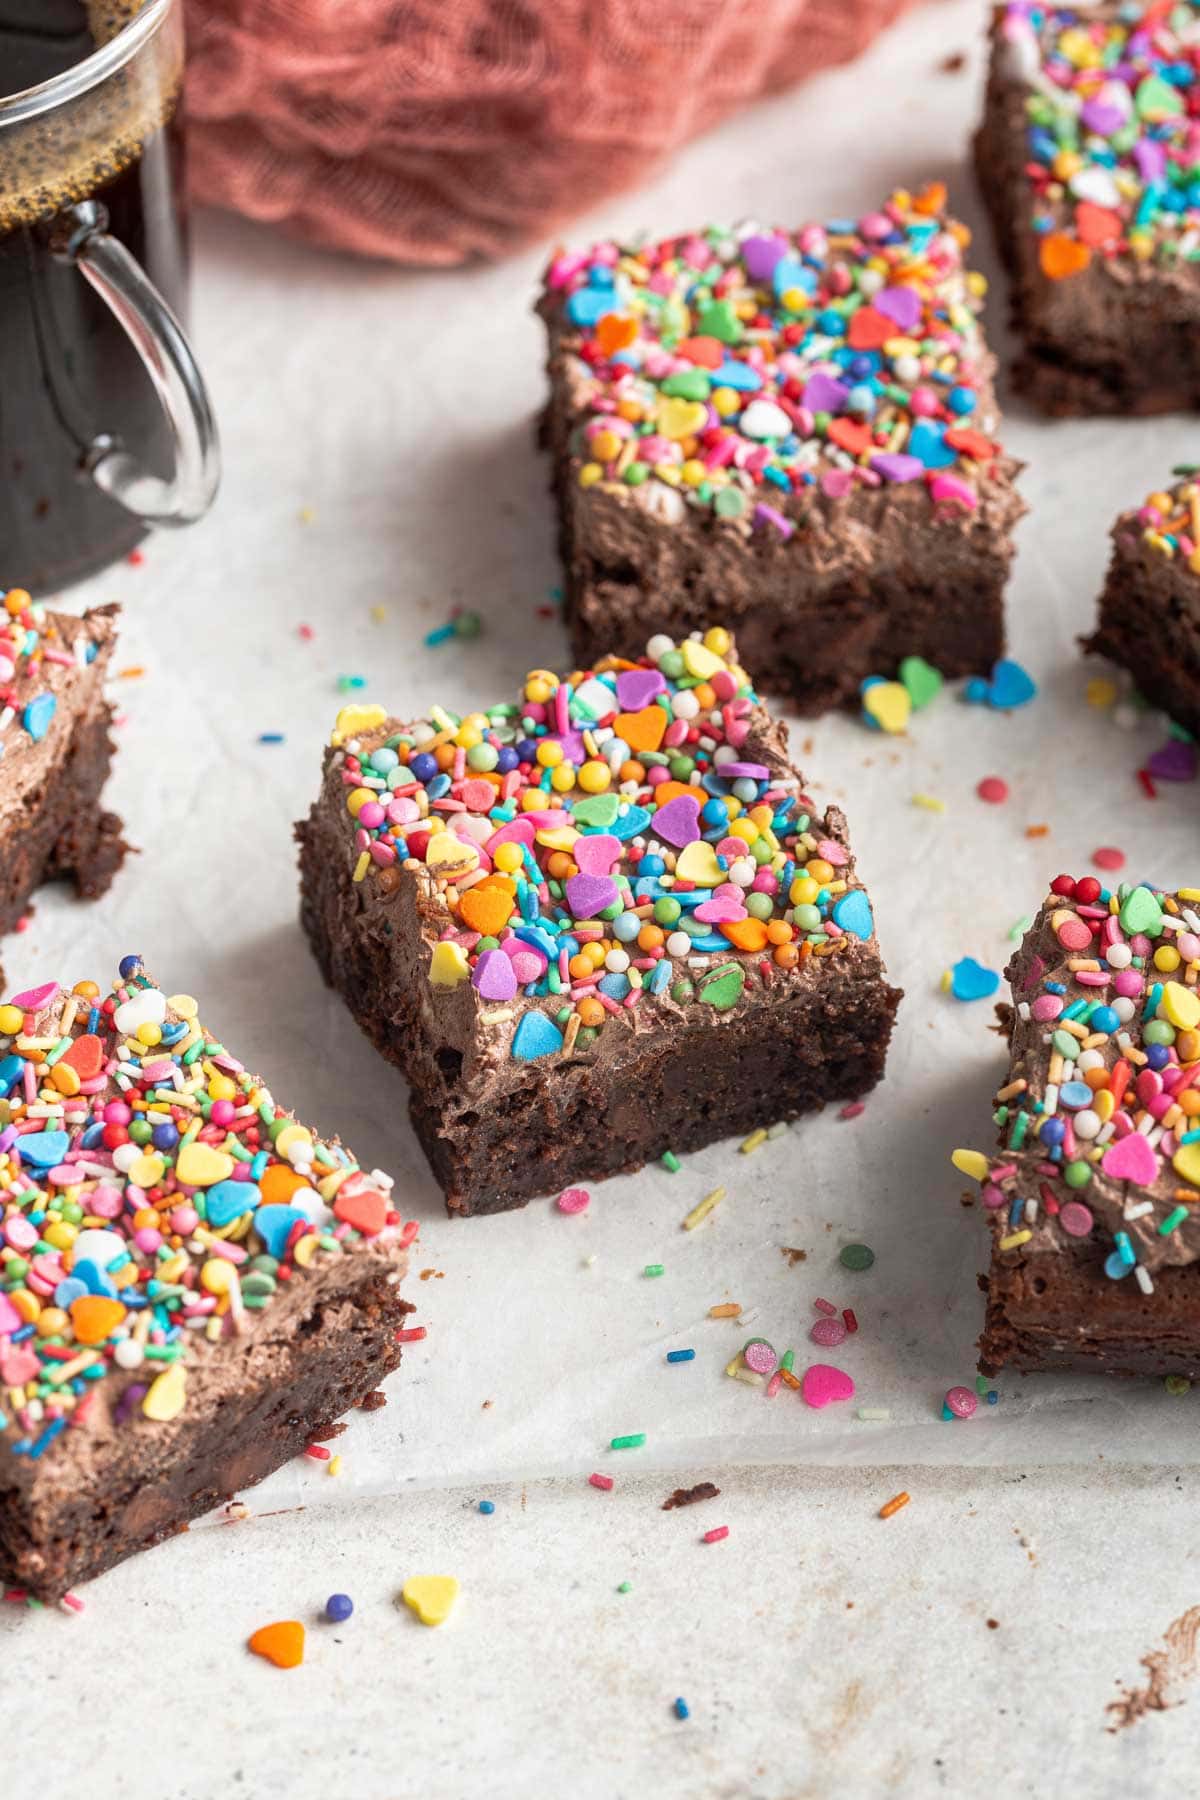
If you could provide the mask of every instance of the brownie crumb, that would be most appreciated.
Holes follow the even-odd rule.
[[[990,1630],[994,1630],[999,1629],[999,1621],[993,1618],[988,1618],[986,1621],[987,1628]]]
[[[366,1412],[372,1412],[386,1406],[388,1402],[387,1396],[380,1388],[367,1394],[359,1404],[359,1410]]]
[[[960,51],[949,54],[937,64],[937,72],[946,75],[953,75],[961,72],[966,67],[967,59],[965,52]]]
[[[671,1510],[692,1505],[700,1501],[717,1497],[721,1491],[712,1482],[705,1481],[687,1489],[679,1488],[674,1491],[663,1504],[662,1510]]]
[[[793,1268],[798,1263],[808,1260],[806,1250],[797,1248],[780,1246],[781,1253]]]

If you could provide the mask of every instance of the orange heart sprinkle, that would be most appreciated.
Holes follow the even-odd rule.
[[[631,345],[638,337],[638,324],[634,318],[613,313],[604,315],[599,321],[596,328],[596,338],[599,347],[605,355],[609,356]]]
[[[847,335],[849,346],[859,350],[870,350],[880,348],[890,339],[900,334],[896,323],[870,305],[862,305],[851,315]]]
[[[102,1343],[113,1329],[125,1319],[127,1309],[123,1303],[104,1296],[84,1295],[71,1302],[69,1311],[75,1335],[79,1343],[90,1346]]]
[[[75,1039],[60,1060],[72,1068],[82,1081],[91,1080],[101,1072],[105,1059],[103,1043],[98,1036],[85,1032]]]
[[[1077,204],[1075,211],[1075,224],[1080,241],[1089,246],[1098,247],[1114,243],[1122,237],[1123,222],[1120,214],[1113,209],[1085,201]]]
[[[337,1218],[367,1236],[375,1236],[385,1227],[388,1208],[387,1200],[377,1191],[369,1187],[349,1194],[339,1192],[334,1200],[332,1210]]]
[[[305,1631],[303,1624],[295,1619],[272,1623],[256,1630],[247,1641],[250,1650],[281,1668],[291,1668],[301,1665],[304,1655]]]
[[[851,455],[859,455],[873,446],[873,437],[870,428],[864,424],[845,418],[834,418],[830,424],[828,431],[828,438]]]
[[[751,916],[745,920],[722,922],[718,928],[736,948],[743,951],[754,953],[762,951],[768,943],[767,923]]]
[[[1049,278],[1055,280],[1067,278],[1081,272],[1089,266],[1092,253],[1088,246],[1063,233],[1051,233],[1041,239],[1039,254],[1040,265],[1043,273]]]
[[[288,1204],[295,1192],[308,1185],[307,1179],[289,1166],[275,1163],[265,1169],[258,1183],[264,1203],[282,1205]]]
[[[459,913],[464,925],[483,936],[496,937],[513,915],[513,891],[509,883],[503,886],[480,883],[463,893],[459,902]]]
[[[724,347],[718,339],[710,336],[694,336],[681,339],[675,347],[675,354],[700,367],[714,370],[720,367],[724,360]]]
[[[652,703],[635,713],[621,712],[613,720],[613,728],[617,737],[623,740],[634,752],[652,752],[657,751],[664,737],[668,722],[668,716],[664,709]]]

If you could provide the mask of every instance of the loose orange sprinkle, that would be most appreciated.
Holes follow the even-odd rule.
[[[1049,835],[1050,827],[1046,824],[1027,825],[1025,832],[1026,837],[1032,839],[1038,839]]]
[[[887,1519],[900,1510],[910,1502],[910,1495],[905,1491],[901,1491],[885,1503],[879,1510],[879,1518]]]
[[[1060,280],[1082,272],[1090,264],[1092,253],[1090,247],[1063,233],[1051,233],[1041,239],[1039,258],[1042,271],[1049,279]]]
[[[739,1303],[724,1303],[710,1307],[709,1314],[710,1318],[723,1318],[738,1317],[742,1309]]]

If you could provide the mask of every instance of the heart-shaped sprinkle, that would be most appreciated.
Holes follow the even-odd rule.
[[[443,987],[456,987],[469,977],[470,971],[465,951],[462,946],[450,940],[442,940],[435,944],[431,953],[429,975],[431,985]]]
[[[607,878],[622,854],[621,840],[606,832],[577,837],[572,852],[580,874],[602,878]]]
[[[15,1149],[22,1163],[35,1168],[51,1169],[60,1163],[67,1152],[70,1142],[67,1132],[43,1130],[37,1133],[26,1134],[17,1139]]]
[[[1142,934],[1148,937],[1159,937],[1162,932],[1162,908],[1155,894],[1146,886],[1137,886],[1131,890],[1120,906],[1119,919],[1123,930],[1130,935]]]
[[[572,822],[579,827],[604,830],[616,822],[620,807],[620,797],[614,793],[587,796],[576,801],[571,812]]]
[[[766,922],[750,916],[744,919],[720,922],[719,931],[735,948],[748,953],[757,953],[765,949],[769,940]]]
[[[513,961],[501,948],[482,953],[477,960],[471,979],[474,986],[482,998],[490,1002],[503,1003],[515,997],[518,983]]]
[[[102,1040],[94,1034],[85,1033],[75,1038],[60,1060],[59,1066],[65,1064],[73,1069],[81,1081],[88,1081],[95,1078],[104,1066],[105,1056]]]
[[[956,999],[965,1002],[989,998],[997,991],[1000,985],[1000,974],[970,957],[964,957],[954,964],[951,973],[951,991]]]
[[[416,1615],[422,1624],[431,1627],[441,1626],[450,1615],[459,1594],[459,1583],[455,1577],[440,1575],[421,1575],[408,1578],[402,1590],[402,1597],[405,1603]]]
[[[183,1411],[186,1403],[186,1376],[183,1362],[175,1362],[168,1365],[152,1382],[142,1399],[142,1412],[148,1418],[156,1422],[170,1422]]]
[[[832,910],[833,920],[842,930],[866,941],[872,936],[874,927],[872,910],[865,891],[861,889],[852,889],[836,901]]]
[[[1161,780],[1187,782],[1196,779],[1198,762],[1196,746],[1181,739],[1170,739],[1148,758],[1146,767],[1151,776]]]
[[[619,898],[619,892],[615,882],[609,876],[580,873],[567,879],[564,885],[565,898],[569,909],[576,919],[589,920],[598,916],[601,912],[615,904]]]
[[[511,1054],[516,1060],[533,1061],[561,1052],[564,1040],[561,1030],[541,1010],[533,1010],[522,1017],[514,1034],[511,1046]]]
[[[613,722],[613,732],[636,753],[657,752],[661,744],[670,719],[663,707],[652,704],[638,710],[618,713]]]
[[[1150,1187],[1156,1180],[1159,1170],[1159,1159],[1146,1137],[1139,1132],[1134,1131],[1110,1145],[1104,1155],[1101,1166],[1104,1174],[1112,1179],[1127,1181],[1139,1187]]]
[[[126,1036],[134,1036],[139,1027],[145,1024],[160,1025],[165,1021],[167,1008],[165,995],[157,989],[147,988],[138,991],[115,1009],[114,1024],[117,1031]]]
[[[903,658],[899,666],[899,678],[908,693],[914,710],[920,710],[937,697],[943,686],[943,678],[939,671],[922,657],[914,655]]]
[[[885,288],[876,295],[873,303],[876,310],[894,323],[905,334],[910,333],[921,322],[922,306],[921,296],[913,286],[895,286]]]
[[[700,837],[699,817],[700,813],[699,799],[689,794],[681,794],[669,800],[655,811],[653,817],[653,828],[655,835],[675,848],[682,849]]]
[[[912,701],[907,689],[902,683],[888,681],[874,682],[862,695],[863,710],[881,729],[893,735],[905,731],[912,709]]]
[[[802,1398],[811,1408],[820,1409],[831,1403],[852,1398],[856,1390],[853,1379],[845,1372],[831,1365],[813,1364],[804,1372],[801,1385]]]
[[[514,889],[512,884],[499,878],[492,878],[466,890],[462,895],[459,904],[459,915],[467,927],[483,936],[497,937],[512,916],[514,908]]]
[[[1087,245],[1078,242],[1072,237],[1062,232],[1052,232],[1042,237],[1039,246],[1039,259],[1042,272],[1051,280],[1065,279],[1080,273],[1090,265],[1091,252]]]
[[[123,1302],[99,1295],[88,1294],[73,1301],[69,1310],[76,1338],[79,1343],[90,1346],[102,1343],[125,1318],[127,1310]]]
[[[745,971],[739,964],[729,964],[715,970],[703,978],[699,989],[698,997],[701,1002],[710,1006],[719,1012],[729,1010],[741,996],[745,982]]]
[[[618,673],[616,680],[616,696],[620,709],[625,712],[637,712],[650,705],[657,695],[666,691],[666,683],[660,669],[627,669]],[[614,710],[610,703],[609,711]]]
[[[262,1196],[259,1186],[255,1183],[230,1179],[216,1184],[207,1191],[205,1208],[206,1222],[212,1229],[220,1230],[248,1212],[254,1211],[261,1202]]]
[[[285,1254],[288,1239],[297,1224],[308,1225],[307,1215],[297,1207],[289,1205],[264,1204],[257,1209],[254,1218],[254,1229],[262,1240],[267,1254],[279,1261]]]
[[[176,1161],[176,1175],[179,1182],[190,1187],[207,1187],[227,1179],[233,1174],[234,1164],[229,1154],[198,1141],[181,1146]]]
[[[305,1629],[301,1622],[294,1620],[273,1622],[257,1630],[248,1639],[248,1647],[255,1654],[283,1669],[297,1667],[304,1661]]]
[[[332,1210],[337,1218],[365,1236],[372,1237],[378,1235],[384,1228],[387,1221],[388,1203],[385,1197],[373,1188],[363,1187],[349,1194],[342,1188],[334,1199]]]
[[[704,840],[697,840],[687,845],[680,851],[676,863],[676,878],[704,887],[716,887],[725,880],[725,872],[719,866],[713,846]]]
[[[987,695],[988,703],[997,710],[1011,710],[1029,702],[1036,696],[1038,686],[1023,666],[1011,659],[1000,659],[993,668]]]
[[[1177,1147],[1172,1160],[1172,1165],[1176,1173],[1191,1186],[1200,1188],[1200,1141]]]
[[[50,982],[14,995],[9,1003],[23,1013],[35,1014],[52,1001],[60,991],[58,982]]]
[[[679,441],[693,436],[703,429],[708,417],[708,410],[705,403],[668,397],[660,400],[657,407],[656,422],[658,433],[671,441]]]

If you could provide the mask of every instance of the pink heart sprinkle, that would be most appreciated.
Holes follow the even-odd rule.
[[[851,1399],[856,1391],[853,1379],[845,1372],[831,1365],[815,1364],[807,1369],[802,1379],[802,1398],[811,1407],[819,1410],[832,1402]]]
[[[559,1197],[556,1203],[559,1211],[568,1214],[577,1214],[586,1210],[590,1203],[590,1195],[588,1191],[581,1188],[568,1188]]]
[[[23,1012],[36,1013],[59,993],[59,983],[51,982],[39,987],[14,995],[9,1003]]]
[[[607,877],[623,852],[620,840],[610,834],[581,835],[573,845],[572,854],[580,872],[589,876]]]
[[[1103,1158],[1102,1167],[1104,1174],[1113,1179],[1128,1181],[1146,1188],[1153,1184],[1159,1172],[1159,1161],[1155,1151],[1140,1132],[1134,1131],[1127,1136],[1110,1145]]]

